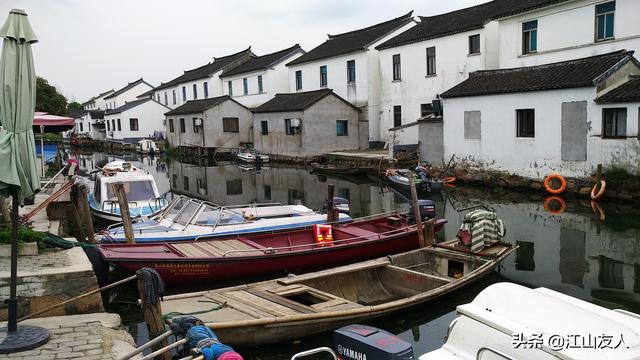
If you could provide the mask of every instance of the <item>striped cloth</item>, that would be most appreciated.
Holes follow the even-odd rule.
[[[470,233],[472,241],[471,244],[471,250],[473,253],[477,253],[481,251],[486,247],[498,242],[505,235],[506,231],[502,220],[498,219],[496,213],[484,210],[474,210],[465,215],[460,230],[466,230]]]

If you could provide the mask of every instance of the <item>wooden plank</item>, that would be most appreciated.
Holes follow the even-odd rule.
[[[253,249],[255,248],[241,241],[235,239],[227,241],[229,242],[226,243],[237,250],[242,250]]]
[[[214,253],[207,248],[201,244],[196,243],[198,242],[192,242],[191,245],[207,255],[207,257],[216,256],[215,253]]]
[[[173,244],[173,246],[178,248],[181,251],[189,255],[189,257],[197,257],[195,258],[204,257],[208,257],[208,255],[204,252],[195,247],[191,244]]]
[[[290,286],[281,286],[280,288],[276,289],[268,290],[276,294],[283,296],[291,294],[294,294],[300,291],[303,287],[302,285],[294,285]]]
[[[311,307],[317,310],[322,310],[327,308],[336,306],[350,303],[351,302],[345,299],[337,298],[339,299],[335,299],[320,303],[311,305]]]
[[[279,316],[296,315],[300,313],[289,308],[269,301],[249,293],[245,291],[232,291],[224,294],[225,296],[234,298],[236,300],[244,303],[251,306],[256,307],[262,311],[269,313],[273,316]]]
[[[345,273],[362,270],[383,266],[391,264],[387,258],[380,258],[378,259],[371,260],[330,269],[319,271],[312,273],[304,274],[277,280],[280,285],[289,285],[330,275]]]
[[[283,297],[268,292],[250,288],[250,289],[245,290],[249,293],[269,301],[289,308],[298,312],[303,313],[312,313],[316,312],[313,308],[296,302]]]
[[[392,265],[388,265],[387,268],[396,270],[397,271],[402,272],[416,276],[433,279],[447,283],[449,283],[453,281],[452,279],[442,277],[417,271],[405,268]]]
[[[199,243],[199,245],[215,256],[218,257],[222,256],[222,252],[217,248],[213,246],[208,242],[201,242],[203,243]]]
[[[224,252],[236,250],[228,244],[228,240],[221,240],[215,243],[216,247],[217,247],[224,251]]]
[[[274,315],[259,310],[252,306],[247,305],[234,299],[223,296],[219,294],[210,293],[203,296],[206,298],[220,303],[225,303],[226,301],[226,306],[231,308],[237,311],[257,319],[260,318],[270,317]]]

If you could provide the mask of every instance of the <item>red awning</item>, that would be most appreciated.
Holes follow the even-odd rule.
[[[69,130],[75,126],[75,120],[74,118],[52,115],[45,113],[36,112],[34,115],[33,124],[33,131],[39,133],[40,131],[40,127],[44,125],[44,132],[59,132]]]

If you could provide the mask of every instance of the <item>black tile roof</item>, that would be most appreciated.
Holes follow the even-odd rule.
[[[427,40],[472,30],[483,28],[484,24],[489,21],[496,18],[507,16],[566,1],[568,0],[496,0],[486,3],[466,8],[443,14],[428,17],[420,16],[420,23],[404,32],[375,47],[379,50]]]
[[[279,63],[287,58],[292,54],[300,50],[302,50],[299,44],[296,44],[291,47],[272,53],[253,58],[237,66],[231,68],[223,72],[220,77],[225,77],[267,69]]]
[[[82,104],[83,105],[85,105],[94,101],[97,99],[101,98],[106,95],[115,91],[113,90],[115,89],[111,89],[91,98]]]
[[[92,119],[103,119],[104,117],[105,111],[101,110],[90,110],[89,112]]]
[[[227,95],[211,98],[196,100],[187,101],[186,103],[166,113],[167,116],[188,114],[197,114],[202,113],[206,110],[210,108],[218,105],[222,103],[227,100],[232,99]]]
[[[138,85],[142,83],[146,84],[152,88],[154,87],[148,83],[141,78],[137,80],[128,84],[122,88],[116,91],[105,97],[105,99],[108,99],[116,97],[121,94]]]
[[[153,101],[157,103],[157,101],[154,100],[150,98],[145,98],[141,99],[127,102],[123,105],[114,109],[107,110],[105,111],[105,115],[110,115],[124,112],[125,111],[130,109],[147,102],[148,101]],[[159,103],[158,104],[165,106]]]
[[[230,66],[234,65],[238,61],[242,61],[244,57],[247,60],[256,56],[251,51],[251,47],[233,54],[222,57],[214,58],[214,61],[200,67],[186,71],[181,75],[173,79],[166,83],[163,83],[154,89],[155,91],[175,86],[179,84],[196,80],[208,77],[212,74],[225,69]]]
[[[594,86],[594,81],[601,76],[605,75],[627,61],[638,63],[633,56],[633,51],[620,50],[615,52],[584,58],[536,66],[507,69],[479,71],[471,73],[468,79],[441,94],[443,98],[497,94],[559,89]]]
[[[636,102],[640,102],[640,76],[631,76],[627,82],[610,91],[599,97],[595,99],[595,102],[600,103],[619,103]]]
[[[406,14],[388,21],[364,28],[336,35],[328,35],[328,39],[322,44],[314,48],[305,54],[292,61],[287,64],[288,66],[300,64],[344,54],[366,50],[367,46],[391,32],[399,28],[412,20],[412,15],[413,11]]]
[[[69,110],[68,116],[74,118],[79,118],[83,117],[88,114],[89,111],[87,110],[71,110],[70,112]]]
[[[359,109],[336,94],[330,89],[322,89],[320,90],[292,93],[284,93],[276,94],[275,97],[257,108],[252,109],[252,112],[257,113],[287,112],[294,111],[303,111],[326,96],[333,95],[357,111],[361,111]]]

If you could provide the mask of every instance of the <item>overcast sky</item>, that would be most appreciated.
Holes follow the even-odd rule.
[[[178,76],[184,71],[207,63],[215,56],[222,56],[250,47],[258,55],[280,50],[298,42],[306,51],[325,41],[327,34],[339,33],[367,26],[399,16],[413,9],[415,15],[433,15],[481,3],[488,0],[245,0],[99,0],[0,0],[0,21],[4,22],[10,9],[15,8],[25,9],[39,41],[33,47],[36,72],[58,88],[69,100],[82,102],[102,91],[120,87],[141,77],[154,86]]]

